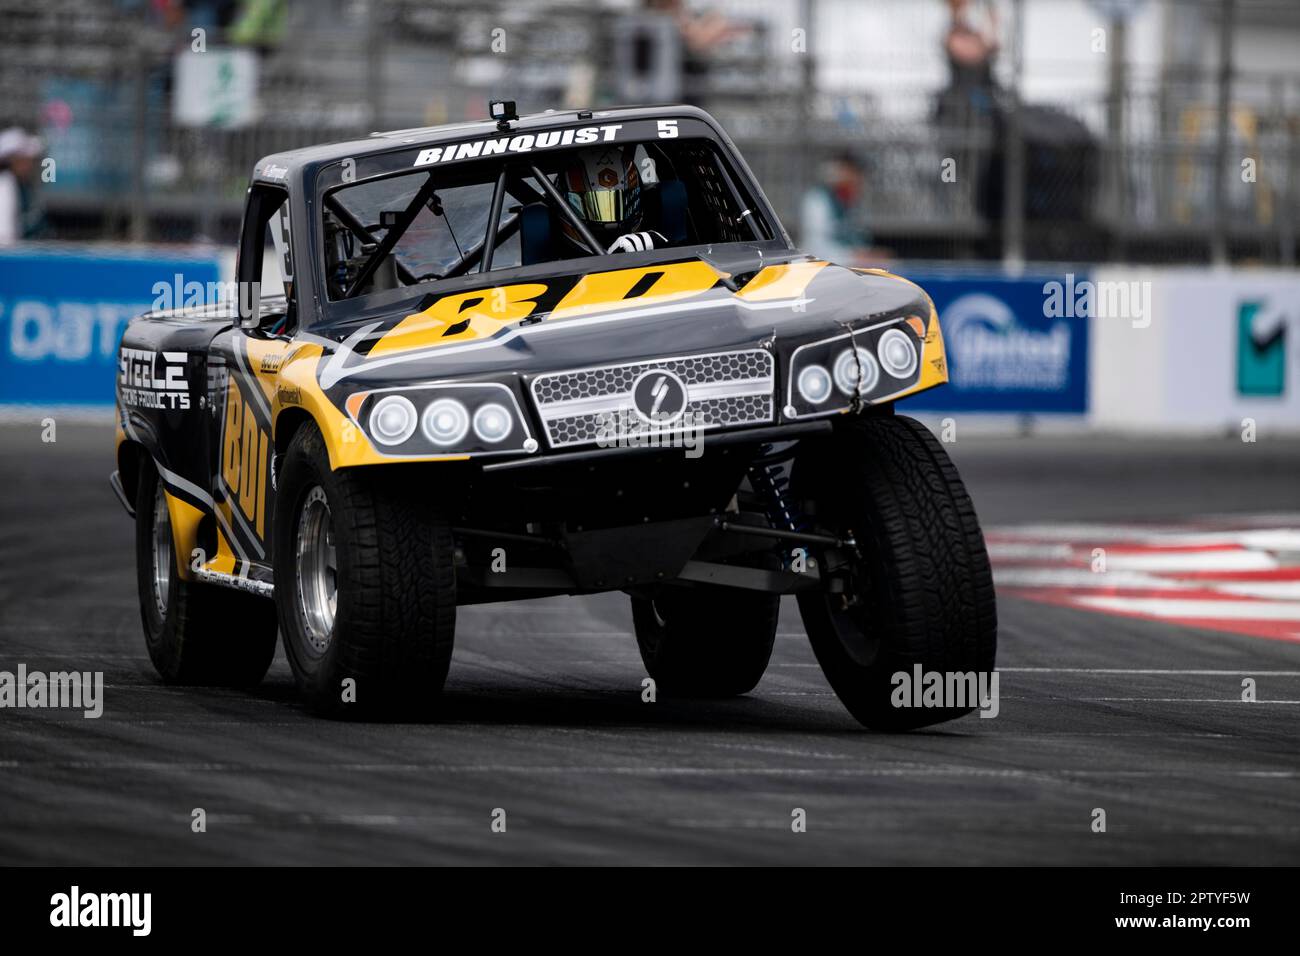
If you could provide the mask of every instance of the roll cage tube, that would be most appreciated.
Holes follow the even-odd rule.
[[[236,281],[238,289],[249,289],[249,294],[236,294],[236,322],[241,327],[256,326],[261,319],[260,302],[260,287],[262,276],[263,253],[267,225],[274,214],[289,198],[288,191],[281,187],[257,182],[248,189],[236,260]],[[292,314],[294,304],[291,300],[286,302],[286,309]]]
[[[532,165],[529,170],[537,180],[546,194],[556,206],[560,212],[578,232],[584,243],[588,245],[594,255],[604,255],[605,251],[594,237],[581,218],[573,210],[556,189],[549,179],[536,165]]]
[[[486,233],[482,241],[462,254],[461,258],[437,278],[445,278],[466,272],[476,258],[480,261],[480,273],[489,272],[498,240],[510,237],[519,225],[519,216],[515,212],[505,224],[499,222],[508,179],[513,175],[522,185],[523,181],[508,164],[502,166],[494,186]],[[385,256],[389,255],[434,193],[435,173],[431,171],[411,202],[401,213],[397,222],[385,232],[374,253],[366,260],[356,278],[341,298],[348,299],[358,294],[372,278]],[[604,250],[581,219],[566,202],[539,167],[534,165],[526,168],[542,187],[542,193],[577,231],[584,243],[594,255],[604,255]],[[374,237],[370,230],[330,195],[324,202],[349,230],[365,241],[374,242]],[[416,277],[399,262],[398,267],[407,283],[418,281]]]
[[[411,202],[402,212],[397,222],[387,230],[377,249],[365,262],[353,283],[342,298],[346,299],[354,297],[373,277],[383,259],[388,256],[434,192],[435,183],[433,171],[431,171]]]
[[[325,206],[338,218],[340,222],[365,242],[375,243],[379,242],[369,228],[341,204],[336,199],[333,194],[327,194],[324,199]],[[396,269],[400,277],[408,284],[413,284],[416,280],[415,274],[398,259],[395,263]]]
[[[575,231],[581,241],[593,255],[605,255],[605,250],[539,166],[533,163],[520,170],[510,163],[504,163],[494,184],[485,234],[482,240],[463,252],[458,260],[441,273],[416,277],[400,260],[396,264],[399,275],[409,285],[430,278],[446,278],[466,274],[477,261],[480,274],[490,271],[497,246],[519,228],[521,216],[515,211],[503,224],[499,219],[510,184],[549,202],[555,210]],[[419,213],[435,193],[435,171],[430,170],[427,178],[393,226],[386,230],[375,251],[365,262],[353,283],[343,295],[343,300],[355,297],[373,277],[385,257],[391,253]],[[758,223],[763,219],[748,206],[725,164],[719,164],[718,171],[723,183],[733,202],[741,211],[734,219],[734,226],[744,224],[756,241],[772,238]],[[366,242],[375,242],[373,233],[330,194],[325,200],[326,205],[350,231]],[[527,184],[525,176],[535,179],[541,189],[540,193]]]
[[[480,274],[491,270],[494,253],[500,239],[509,237],[519,225],[520,218],[517,212],[504,224],[499,222],[504,200],[508,178],[513,176],[519,186],[526,186],[525,180],[514,171],[509,164],[503,164],[496,182],[490,204],[486,233],[478,248],[473,248],[462,256],[461,261],[447,270],[443,277],[457,274],[458,269],[471,261],[481,247]],[[564,200],[539,167],[532,165],[526,169],[540,185],[546,197],[553,203],[557,210],[576,230],[594,255],[603,255],[604,251],[584,223]]]
[[[503,203],[507,173],[507,167],[504,163],[500,170],[494,189],[490,205],[486,231],[483,243],[483,252],[480,264],[479,273],[485,273],[490,271],[495,249],[497,229]]]
[[[729,171],[723,163],[719,163],[718,170],[736,206],[741,212],[735,217],[737,226],[742,221],[747,225],[754,239],[761,242],[773,237],[770,235],[761,235],[756,221],[761,217],[755,217],[752,208],[747,205],[742,194],[732,178]]]

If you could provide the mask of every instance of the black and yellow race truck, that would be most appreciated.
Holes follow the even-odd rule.
[[[734,145],[708,113],[684,106],[516,115],[511,103],[493,102],[490,121],[395,132],[268,156],[256,164],[247,196],[234,281],[223,303],[151,312],[129,323],[119,350],[115,489],[135,521],[140,607],[149,654],[164,681],[251,686],[266,674],[278,632],[304,698],[318,713],[421,716],[437,704],[450,664],[458,605],[619,590],[627,593],[642,659],[660,694],[734,696],[754,689],[770,660],[781,595],[794,595],[817,657],[838,697],[864,725],[895,730],[953,718],[970,707],[903,709],[891,705],[891,678],[900,671],[987,672],[995,666],[995,598],[985,546],[972,504],[942,446],[920,423],[893,412],[895,400],[947,381],[943,341],[932,301],[917,285],[881,270],[844,268],[797,251]]]

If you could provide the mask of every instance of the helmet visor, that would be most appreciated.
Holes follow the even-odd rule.
[[[619,223],[625,218],[624,190],[620,188],[593,188],[580,193],[576,192],[569,192],[569,201],[579,215],[587,221],[603,223]]]

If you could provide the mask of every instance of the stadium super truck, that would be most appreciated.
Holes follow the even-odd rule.
[[[839,266],[796,250],[735,146],[709,114],[687,106],[516,114],[512,103],[496,101],[488,121],[399,131],[272,155],[256,163],[247,197],[230,302],[148,313],[130,323],[120,344],[115,489],[135,521],[139,604],[149,655],[164,681],[252,686],[265,676],[279,634],[301,694],[313,711],[335,715],[427,716],[437,705],[449,668],[459,605],[616,591],[626,592],[645,670],[663,695],[718,697],[745,694],[759,683],[773,649],[781,595],[794,595],[817,658],[837,696],[863,725],[893,731],[958,717],[971,707],[896,708],[890,679],[899,672],[988,672],[995,666],[996,608],[988,557],[971,500],[939,441],[893,403],[947,381],[943,339],[932,300],[916,285],[881,270]]]

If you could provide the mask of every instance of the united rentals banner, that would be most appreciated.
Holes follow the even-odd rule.
[[[944,335],[950,378],[949,385],[900,401],[900,409],[928,412],[1033,413],[1085,414],[1088,409],[1088,351],[1089,315],[1112,306],[1087,279],[1086,274],[1054,273],[1010,277],[999,275],[927,275],[904,270],[904,274],[931,293]]]

